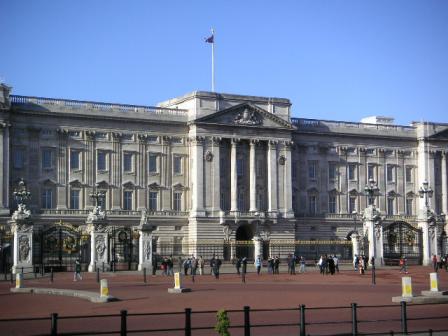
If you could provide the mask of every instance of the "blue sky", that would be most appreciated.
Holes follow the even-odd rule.
[[[216,91],[220,92],[288,98],[293,102],[293,117],[354,121],[369,115],[385,115],[395,117],[398,124],[408,124],[414,120],[448,122],[448,0],[334,0],[248,1],[234,0],[133,1],[0,0],[0,25],[2,36],[0,51],[0,78],[13,87],[13,94],[149,105],[196,90],[210,90],[211,46],[203,41],[213,26],[216,31]]]

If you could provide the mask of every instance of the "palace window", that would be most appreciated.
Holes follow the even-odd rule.
[[[350,196],[349,199],[349,207],[348,211],[350,214],[354,212],[355,210],[356,212],[356,196]]]
[[[149,154],[148,159],[148,169],[149,173],[157,173],[157,155],[155,154]]]
[[[71,190],[70,193],[70,209],[79,209],[80,207],[80,190]]]
[[[317,161],[308,161],[308,175],[309,179],[314,180],[317,178]]]
[[[177,175],[183,174],[182,173],[182,157],[177,155],[173,157],[173,173]]]
[[[406,201],[406,215],[413,215],[413,199],[411,198],[407,198]]]
[[[405,172],[405,179],[406,183],[412,183],[413,171],[412,167],[406,167]]]
[[[355,180],[357,180],[357,165],[355,164],[349,164],[348,167],[348,179],[352,181]]]
[[[99,171],[103,171],[107,170],[107,153],[104,151],[98,151],[97,154],[97,170]]]
[[[243,211],[245,210],[245,193],[241,191],[238,194],[237,203],[238,201],[238,210]]]
[[[70,154],[70,169],[73,170],[79,170],[80,168],[80,152],[79,150],[71,149]]]
[[[263,195],[260,191],[258,194],[257,192],[256,201],[256,206],[258,210],[263,210],[264,208]]]
[[[394,182],[395,180],[395,170],[393,165],[389,164],[387,164],[386,167],[386,174],[387,182]]]
[[[51,169],[53,166],[53,155],[54,153],[52,149],[47,148],[42,150],[42,168],[45,169]]]
[[[149,210],[156,211],[158,208],[158,192],[157,192],[151,191],[153,192],[149,192],[149,203],[148,208],[149,206]]]
[[[22,169],[24,166],[25,153],[23,149],[16,149],[14,152],[14,161],[13,165],[15,169]]]
[[[329,168],[328,174],[329,180],[334,180],[336,178],[337,172],[337,167],[336,163],[332,162],[329,162]]]
[[[314,215],[317,214],[317,196],[313,195],[310,195],[309,198],[309,211],[310,215]]]
[[[226,200],[225,193],[221,193],[220,196],[220,204],[221,210],[227,210]]]
[[[124,191],[123,194],[123,209],[126,210],[132,210],[133,206],[133,192],[131,191]]]
[[[256,163],[256,176],[258,177],[262,177],[263,175],[263,161],[261,160],[257,160]],[[294,176],[294,171],[293,174]]]
[[[328,209],[329,213],[336,213],[336,197],[337,196],[331,195],[329,197]]]
[[[123,171],[126,172],[133,172],[133,153],[127,152],[126,151],[123,155]]]
[[[375,165],[373,164],[368,164],[367,177],[369,179],[374,179],[375,181]]]
[[[242,158],[238,158],[237,161],[237,175],[238,177],[242,177],[244,174],[244,162]]]
[[[389,215],[393,215],[394,213],[394,198],[388,198],[387,201],[387,214]]]
[[[44,189],[42,192],[41,203],[41,207],[44,209],[50,209],[54,206],[52,206],[52,202],[53,196],[52,189]]]
[[[182,211],[182,193],[180,192],[174,192],[173,197],[173,210],[178,211]]]

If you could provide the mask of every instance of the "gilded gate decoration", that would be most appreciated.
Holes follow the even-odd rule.
[[[422,264],[422,233],[420,229],[414,227],[407,223],[402,221],[397,221],[383,228],[383,256],[386,264],[396,264],[399,259],[403,256],[407,258],[409,263],[418,264]]]

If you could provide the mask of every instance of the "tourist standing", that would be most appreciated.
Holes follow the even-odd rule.
[[[400,267],[400,273],[404,272],[406,274],[408,273],[407,268],[407,261],[405,256],[402,256],[400,259],[399,263]]]
[[[200,256],[198,262],[199,267],[199,271],[200,275],[204,275],[205,260],[204,260],[202,256]]]
[[[336,272],[339,273],[339,268],[338,259],[336,255],[334,255],[333,258],[334,263]]]
[[[257,273],[257,275],[260,275],[262,263],[261,258],[262,257],[258,256],[255,261],[255,265]]]
[[[276,256],[274,260],[274,274],[279,274],[279,268],[280,260],[279,256]]]
[[[76,259],[75,264],[75,268],[74,277],[73,281],[82,280],[81,271],[81,264],[79,260],[80,259]]]
[[[305,273],[306,265],[306,261],[303,255],[302,257],[301,255],[300,260],[300,266],[299,273]]]
[[[235,266],[236,268],[237,274],[240,275],[240,270],[242,261],[241,258],[237,258]]]

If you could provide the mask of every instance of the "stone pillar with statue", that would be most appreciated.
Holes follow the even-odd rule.
[[[417,219],[418,227],[422,230],[423,260],[422,259],[423,265],[430,265],[432,262],[432,255],[438,255],[438,247],[437,243],[438,231],[436,222],[436,218],[434,213],[431,209],[429,205],[428,198],[431,198],[433,194],[433,191],[430,187],[427,181],[425,180],[419,190],[419,194],[420,198],[424,199],[423,206],[420,208]]]
[[[108,260],[108,232],[109,222],[107,218],[106,213],[103,209],[103,203],[105,196],[105,192],[94,192],[89,196],[97,202],[95,206],[88,215],[86,222],[87,227],[87,231],[90,235],[91,239],[91,252],[90,263],[88,267],[88,272],[94,272],[98,269],[110,270],[110,266]]]
[[[26,201],[31,198],[31,193],[26,188],[25,183],[22,178],[18,185],[18,190],[13,192],[14,197],[18,206],[18,208],[13,214],[8,223],[11,227],[11,232],[14,238],[13,249],[13,260],[12,273],[16,274],[22,271],[33,267],[33,224],[31,216],[31,211],[26,208]]]
[[[365,191],[368,197],[368,205],[365,209],[362,215],[363,224],[364,230],[364,235],[368,237],[369,253],[368,257],[371,261],[373,256],[375,261],[375,266],[381,266],[383,263],[383,230],[382,223],[383,219],[379,210],[375,205],[375,198],[379,191],[379,189],[373,179],[369,179],[369,183],[365,187]]]
[[[146,210],[142,210],[141,218],[139,226],[135,227],[139,234],[139,259],[138,270],[140,271],[146,268],[148,271],[152,269],[153,253],[153,246],[152,242],[153,238],[153,234],[152,234],[154,227],[148,223],[147,215]]]

